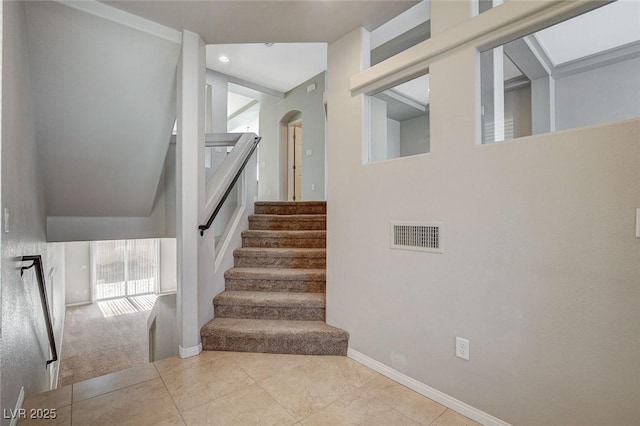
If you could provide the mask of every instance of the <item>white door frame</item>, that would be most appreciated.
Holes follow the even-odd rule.
[[[301,164],[295,164],[295,159],[296,153],[293,135],[294,135],[293,127],[298,127],[303,128],[302,122],[303,122],[302,118],[296,120],[292,121],[287,124],[287,157],[288,161],[287,166],[287,199],[290,201],[300,201],[301,195],[294,200],[295,190],[295,186],[294,165],[298,168],[302,166]],[[300,144],[300,149],[302,149],[302,144]],[[301,159],[301,152],[300,157]]]

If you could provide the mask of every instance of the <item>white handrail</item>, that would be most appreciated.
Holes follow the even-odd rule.
[[[232,187],[242,171],[248,160],[255,150],[260,138],[253,133],[243,133],[241,134],[208,134],[206,140],[212,143],[227,143],[236,141],[233,149],[215,172],[206,188],[204,207],[199,216],[200,229],[202,233],[209,228],[215,216],[216,211],[229,193]]]

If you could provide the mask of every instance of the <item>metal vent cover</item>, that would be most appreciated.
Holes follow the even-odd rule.
[[[396,249],[412,250],[443,253],[442,228],[442,222],[411,223],[407,222],[391,222],[391,248]]]

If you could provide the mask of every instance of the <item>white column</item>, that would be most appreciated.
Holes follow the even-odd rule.
[[[495,141],[502,141],[505,139],[504,106],[504,55],[503,46],[493,49],[493,90],[494,94],[493,98],[494,102],[493,106],[494,114],[494,133]],[[494,8],[502,4],[504,0],[493,0],[493,6]]]
[[[198,249],[199,245],[198,216],[203,204],[204,194],[204,137],[205,115],[205,46],[199,35],[188,31],[183,31],[183,40],[177,75],[177,143],[176,147],[177,193],[177,310],[179,353],[182,358],[197,355],[201,350],[198,316]]]
[[[504,141],[505,137],[504,108],[504,64],[503,47],[500,46],[492,50],[493,62],[493,78],[492,82],[493,92],[493,106],[494,128],[494,141]]]

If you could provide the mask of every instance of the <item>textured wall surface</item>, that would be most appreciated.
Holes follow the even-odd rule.
[[[9,232],[4,234],[1,245],[2,261],[2,322],[1,363],[1,400],[3,409],[14,408],[22,386],[27,394],[41,392],[49,389],[49,371],[44,367],[48,357],[48,342],[36,278],[32,268],[21,279],[19,267],[23,265],[19,260],[24,255],[40,255],[47,263],[47,246],[45,240],[45,217],[43,184],[38,163],[31,94],[24,2],[5,2],[3,13],[3,55],[2,179],[2,209],[9,209]],[[63,304],[55,303],[56,335],[60,335],[64,315]],[[64,284],[56,282],[51,295],[54,301],[64,301]],[[45,276],[48,277],[49,265],[45,265]],[[8,424],[9,420],[3,419],[2,424]]]
[[[638,424],[640,392],[640,312],[640,240],[634,236],[636,208],[640,207],[640,119],[523,138],[505,143],[477,146],[477,50],[467,47],[431,63],[431,154],[362,165],[364,96],[351,96],[348,79],[362,70],[362,48],[366,49],[366,35],[355,32],[329,46],[327,102],[328,112],[327,323],[349,331],[351,348],[431,387],[514,425],[582,424]],[[390,221],[443,221],[444,254],[389,249]],[[459,21],[457,2],[434,2],[432,6],[434,34],[431,43],[446,43],[448,35],[441,24]],[[455,357],[455,336],[470,339],[470,361]]]

